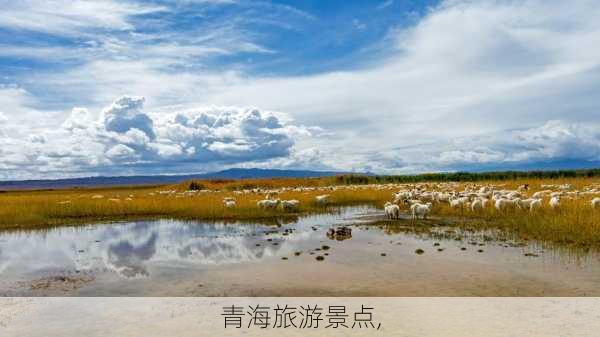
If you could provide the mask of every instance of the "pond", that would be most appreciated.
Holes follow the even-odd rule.
[[[270,224],[195,222],[173,220],[141,221],[58,228],[45,230],[0,233],[0,296],[600,296],[600,263],[595,253],[575,254],[530,242],[500,238],[489,232],[464,231],[454,228],[439,226],[424,230],[405,221],[393,226],[373,226],[366,221],[381,215],[381,211],[369,206],[341,208],[331,213],[283,219]],[[338,228],[349,227],[352,234],[335,237],[327,234],[330,228]]]

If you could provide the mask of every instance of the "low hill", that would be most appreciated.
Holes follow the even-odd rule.
[[[312,178],[334,176],[344,174],[343,172],[325,171],[295,170],[264,169],[254,168],[245,169],[243,168],[233,168],[221,171],[202,174],[182,175],[160,175],[138,176],[103,176],[46,180],[0,181],[0,190],[39,189],[50,189],[84,187],[118,186],[125,185],[149,185],[172,184],[194,179],[198,180],[217,179],[257,179],[280,178]]]

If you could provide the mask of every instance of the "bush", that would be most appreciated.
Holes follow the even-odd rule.
[[[207,188],[203,185],[203,184],[193,181],[189,184],[188,190],[202,190]]]

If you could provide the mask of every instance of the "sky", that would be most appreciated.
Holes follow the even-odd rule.
[[[595,0],[554,1],[540,0],[439,0],[423,1],[401,0],[356,1],[130,0],[0,0],[0,180],[57,178],[86,176],[202,173],[235,167],[330,170],[399,174],[467,170],[578,168],[600,167],[600,11]]]

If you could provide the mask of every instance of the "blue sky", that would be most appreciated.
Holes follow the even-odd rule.
[[[0,0],[0,151],[0,179],[45,178],[107,174],[146,174],[203,172],[230,167],[263,167],[367,171],[395,173],[516,168],[591,167],[600,163],[600,99],[596,98],[600,83],[600,10],[592,0],[578,0],[567,4],[557,1],[476,1],[464,0],[428,1],[389,0],[375,1],[263,1],[217,0],[128,1]]]

